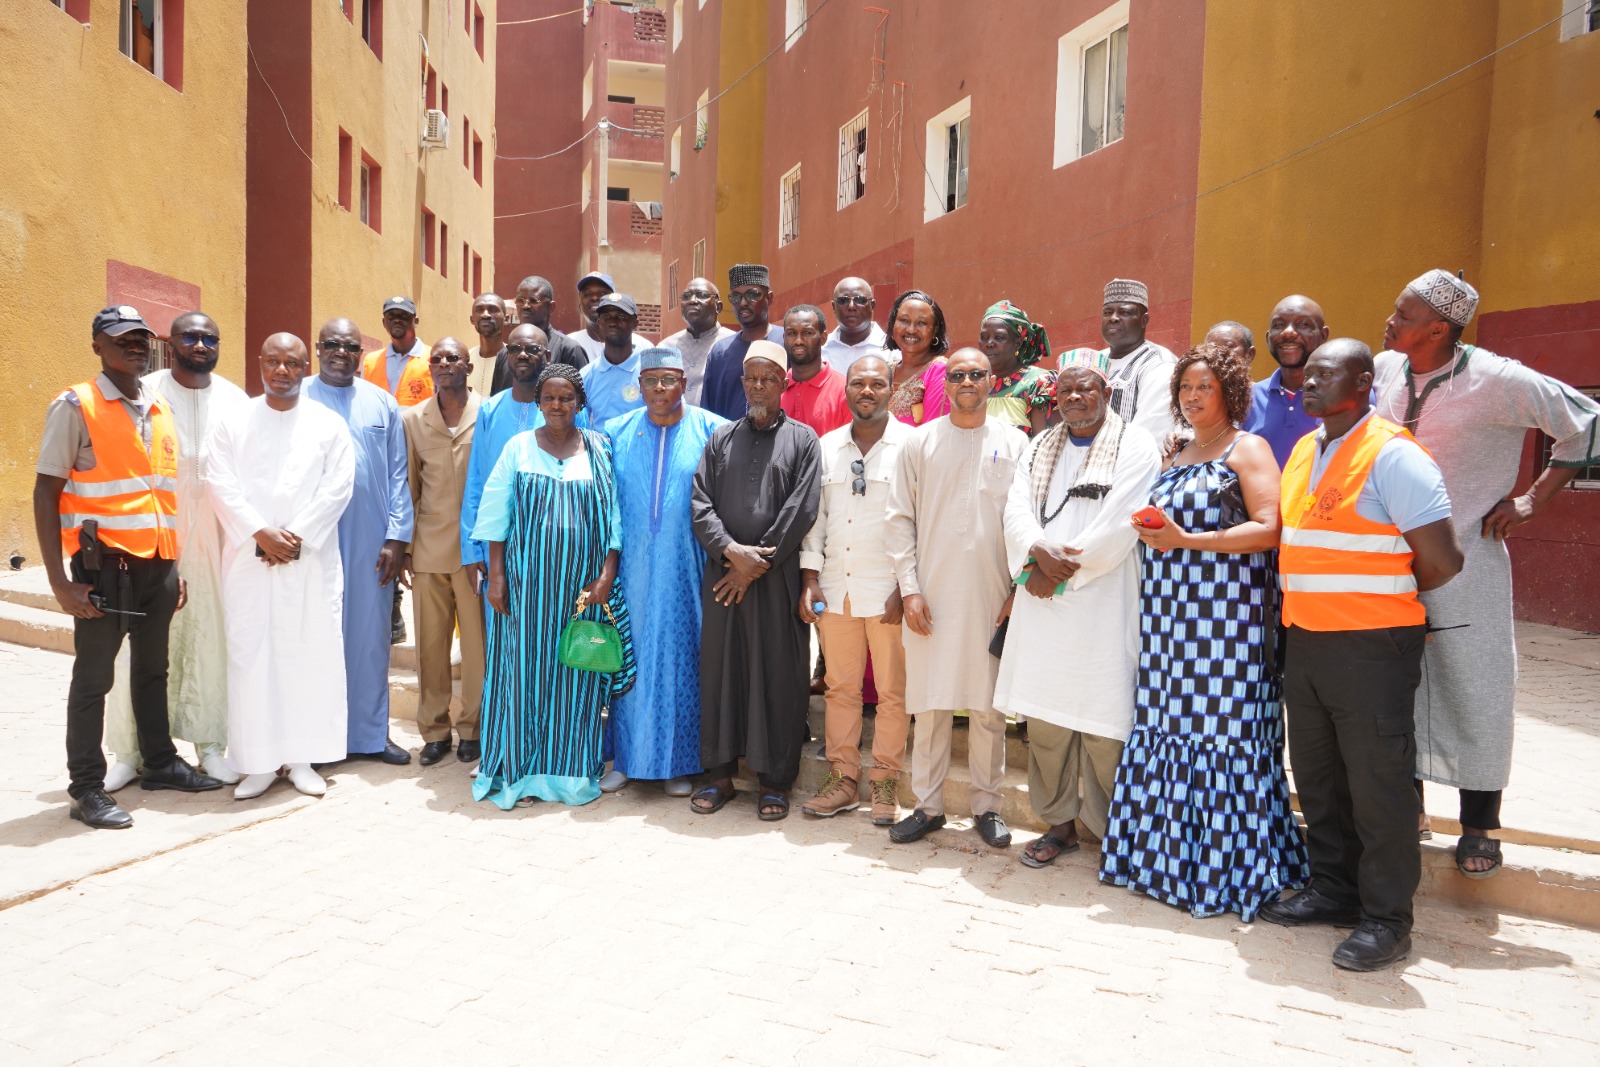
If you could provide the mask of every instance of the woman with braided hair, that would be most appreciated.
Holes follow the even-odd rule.
[[[601,711],[633,685],[634,667],[629,619],[616,579],[621,547],[621,527],[609,440],[602,434],[576,428],[575,420],[587,401],[578,371],[557,362],[544,368],[535,390],[544,425],[517,435],[506,446],[485,485],[473,535],[489,547],[487,662],[481,725],[482,758],[473,788],[475,800],[489,799],[503,810],[536,798],[580,805],[596,799],[602,763]],[[558,657],[559,638],[581,594],[587,594],[585,618],[613,620],[623,640],[624,662],[617,674],[604,674],[567,667]]]

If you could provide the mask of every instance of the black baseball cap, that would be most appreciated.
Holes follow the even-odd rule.
[[[413,300],[404,296],[396,296],[388,299],[384,304],[382,310],[385,315],[392,310],[401,310],[414,317],[417,313],[416,306]]]
[[[146,323],[137,309],[130,305],[112,305],[104,308],[95,314],[92,324],[92,337],[102,334],[113,337],[136,330],[141,330],[154,334],[153,329]]]

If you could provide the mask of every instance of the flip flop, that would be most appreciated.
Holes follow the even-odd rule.
[[[1050,834],[1042,836],[1025,848],[1019,856],[1020,862],[1029,867],[1038,869],[1051,865],[1062,856],[1078,851],[1081,846],[1078,842],[1069,842]],[[1057,851],[1047,859],[1039,859],[1035,851],[1039,846],[1054,847]]]
[[[763,821],[780,821],[788,816],[790,808],[789,799],[785,793],[771,790],[764,790],[759,794],[758,805],[758,818]],[[769,806],[780,807],[781,811],[774,813],[770,813],[760,810]]]
[[[1455,852],[1456,865],[1461,874],[1470,879],[1484,879],[1496,875],[1502,866],[1501,848],[1498,840],[1478,835],[1468,835],[1460,837]],[[1474,857],[1487,857],[1493,859],[1493,864],[1485,870],[1469,870],[1465,865],[1466,860]]]
[[[734,789],[723,789],[714,783],[694,793],[690,798],[690,805],[692,810],[699,814],[707,815],[716,813],[738,794]],[[694,803],[699,800],[709,800],[711,804],[710,808]]]

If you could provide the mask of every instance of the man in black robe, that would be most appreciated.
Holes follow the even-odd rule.
[[[759,339],[751,343],[743,361],[743,385],[749,409],[744,417],[715,431],[708,443],[693,482],[692,515],[695,535],[708,554],[702,585],[703,612],[701,654],[701,759],[711,782],[690,799],[695,812],[712,814],[734,796],[733,779],[740,755],[761,783],[758,816],[767,822],[784,818],[789,812],[788,792],[798,773],[808,705],[809,632],[796,613],[800,588],[799,547],[818,514],[821,465],[818,438],[807,425],[788,419],[779,407],[787,372],[787,355],[781,345]]]

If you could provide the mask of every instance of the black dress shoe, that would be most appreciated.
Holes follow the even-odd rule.
[[[1277,925],[1292,926],[1323,924],[1346,928],[1356,927],[1361,923],[1360,906],[1338,902],[1313,887],[1291,897],[1266,904],[1259,913],[1262,918]]]
[[[431,766],[441,761],[449,752],[453,744],[449,738],[439,741],[426,742],[420,751],[419,762],[422,766]]]
[[[158,769],[146,765],[141,776],[141,788],[145,790],[156,790],[169,789],[187,792],[199,792],[222,789],[224,782],[195,770],[181,758],[174,758],[170,763]]]
[[[83,796],[73,800],[69,809],[69,817],[95,829],[120,829],[131,828],[133,821],[130,815],[123,809],[102,789],[92,789]]]
[[[1411,947],[1410,934],[1400,934],[1376,921],[1366,920],[1333,951],[1332,962],[1340,968],[1357,971],[1370,971],[1382,969],[1407,957]]]
[[[908,816],[892,826],[889,830],[889,838],[896,843],[911,843],[919,840],[928,834],[943,827],[946,822],[944,815],[928,815],[918,807]]]
[[[478,740],[462,740],[457,747],[457,757],[460,762],[469,763],[479,760],[481,755],[481,746]]]
[[[395,744],[392,740],[388,740],[383,751],[377,755],[378,759],[387,764],[394,765],[405,765],[411,762],[411,754],[405,749]]]
[[[1012,839],[1006,823],[998,812],[989,811],[976,818],[976,827],[981,837],[988,846],[996,848],[1008,848]]]

